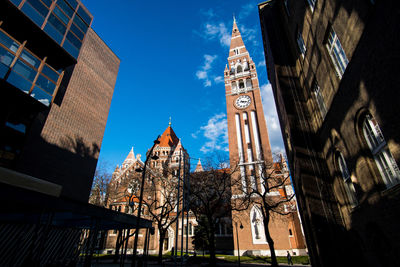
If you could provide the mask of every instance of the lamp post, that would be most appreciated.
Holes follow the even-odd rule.
[[[238,229],[237,222],[235,222],[236,233],[237,237],[237,242],[238,258],[238,265],[239,267],[241,266],[240,259],[240,255],[239,242]],[[241,223],[240,225],[240,229],[243,229],[243,225]]]
[[[161,136],[158,136],[149,152],[147,157],[145,161],[143,169],[139,168],[134,171],[141,172],[142,172],[142,178],[140,192],[139,198],[138,213],[137,218],[135,235],[134,242],[133,255],[131,267],[135,267],[136,263],[137,249],[139,230],[140,229],[139,225],[141,217],[141,213],[143,197],[143,193],[145,177],[147,164],[149,159],[150,158],[157,161],[158,157],[157,155],[152,156],[152,153],[155,146],[160,143],[159,138]]]

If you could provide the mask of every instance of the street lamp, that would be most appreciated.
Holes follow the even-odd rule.
[[[238,229],[237,222],[235,222],[236,233],[237,237],[237,242],[238,258],[238,265],[239,267],[241,266],[240,259],[240,255],[239,242]],[[241,222],[240,227],[240,229],[243,229],[243,226]]]
[[[148,154],[148,156],[145,161],[143,169],[142,168],[138,168],[134,171],[138,172],[142,172],[142,178],[140,191],[139,200],[138,213],[137,218],[135,235],[133,253],[132,264],[130,266],[135,267],[136,263],[137,248],[139,232],[140,227],[139,226],[140,221],[141,217],[142,202],[143,198],[143,193],[145,177],[147,165],[149,158],[154,159],[154,160],[158,159],[158,156],[154,155],[152,157],[152,153],[155,146],[160,143],[159,139],[159,135],[155,141],[154,139],[154,143]]]

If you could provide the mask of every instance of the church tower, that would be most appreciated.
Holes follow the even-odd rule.
[[[243,186],[248,187],[253,187],[260,186],[260,181],[257,181],[255,177],[261,177],[255,173],[260,172],[262,168],[260,164],[264,162],[272,163],[272,157],[265,118],[264,116],[256,67],[245,46],[235,20],[234,19],[228,60],[228,64],[225,68],[224,75],[227,110],[230,163],[232,167],[239,164],[241,177]]]
[[[255,65],[246,48],[236,22],[234,19],[228,60],[228,64],[225,68],[224,75],[227,112],[229,147],[230,161],[233,181],[240,181],[232,185],[232,205],[239,203],[243,193],[257,191],[264,195],[263,179],[266,167],[281,171],[277,176],[282,175],[284,161],[273,164],[271,151],[266,122],[263,110],[258,77]],[[266,239],[261,210],[258,204],[253,203],[246,210],[232,211],[232,222],[240,240],[240,255],[246,253],[254,255],[270,255],[269,245]],[[300,223],[293,210],[289,216],[284,221],[283,217],[275,216],[271,219],[268,227],[275,244],[275,253],[279,256],[286,256],[286,251],[290,251],[293,256],[297,253],[305,253],[305,248],[300,229]],[[275,192],[266,192],[269,197],[280,197],[280,191],[292,192],[290,182]],[[237,256],[238,245],[236,237],[234,243],[234,252]],[[291,203],[290,207],[295,207],[295,203]]]

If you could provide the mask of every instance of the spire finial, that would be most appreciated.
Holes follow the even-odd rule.
[[[233,15],[233,23],[236,23],[236,20],[234,12]]]
[[[171,125],[171,117],[169,117],[169,128]]]

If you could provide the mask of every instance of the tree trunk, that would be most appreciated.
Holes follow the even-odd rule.
[[[122,240],[122,230],[118,230],[118,235],[116,241],[115,249],[115,253],[113,261],[115,263],[117,263],[119,258],[119,251],[121,246]]]
[[[209,247],[210,259],[210,266],[216,266],[216,260],[215,243],[215,237],[214,226],[212,223],[212,221],[210,217],[208,220],[209,224],[209,228],[208,226],[210,232],[208,234]]]
[[[161,229],[159,232],[160,236],[159,241],[159,247],[158,260],[158,264],[162,264],[162,257],[163,247],[165,232],[161,232]]]
[[[279,265],[278,264],[277,260],[274,246],[274,242],[270,234],[269,227],[270,215],[268,210],[266,210],[262,209],[264,221],[263,219],[264,227],[264,229],[267,241],[270,249],[271,255],[271,266],[275,267]]]

